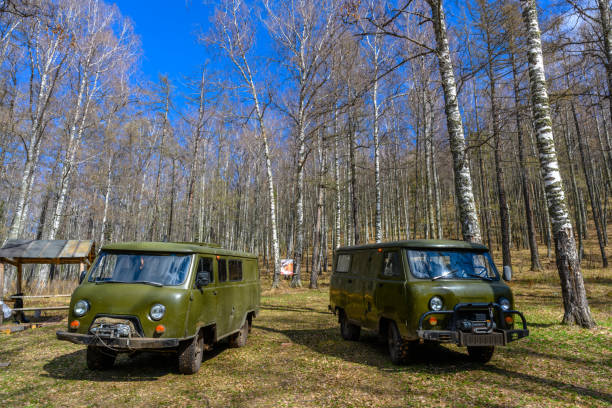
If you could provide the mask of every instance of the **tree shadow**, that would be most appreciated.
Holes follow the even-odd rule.
[[[110,381],[128,381],[132,382],[147,381],[153,381],[168,374],[179,374],[176,354],[172,352],[138,352],[131,355],[125,354],[118,355],[114,365],[111,369],[94,371],[88,369],[86,365],[86,348],[71,353],[57,356],[43,366],[45,371],[41,376],[65,380],[97,381],[101,382]],[[229,347],[226,343],[219,343],[211,350],[203,352],[203,364],[223,352]]]
[[[581,386],[576,385],[548,378],[540,377],[535,375],[518,372],[505,369],[490,365],[483,366],[483,370],[489,372],[497,374],[508,378],[512,378],[548,387],[553,388],[559,391],[570,392],[583,396],[587,396],[612,404],[612,394],[595,390]],[[516,388],[510,384],[504,385],[503,386],[509,389],[514,389]],[[525,389],[528,393],[533,391]],[[540,389],[533,392],[539,393]]]

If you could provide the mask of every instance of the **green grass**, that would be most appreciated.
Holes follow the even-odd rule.
[[[84,347],[56,340],[54,333],[65,324],[0,336],[0,361],[11,361],[10,367],[0,369],[0,406],[53,406],[192,406],[305,407],[314,406],[337,407],[473,406],[514,407],[611,406],[612,399],[612,271],[584,270],[593,315],[598,323],[597,329],[587,330],[560,325],[562,310],[558,280],[552,270],[540,273],[517,270],[516,279],[512,284],[518,309],[525,311],[532,335],[505,348],[498,348],[492,361],[483,366],[469,362],[465,350],[454,346],[434,347],[423,346],[417,362],[400,368],[390,363],[385,347],[372,332],[363,332],[360,342],[348,342],[341,339],[336,318],[327,312],[328,290],[282,290],[263,293],[261,314],[255,321],[246,347],[234,350],[221,345],[207,355],[198,374],[191,376],[178,375],[174,355],[142,354],[132,358],[121,355],[112,371],[93,372],[86,369]]]

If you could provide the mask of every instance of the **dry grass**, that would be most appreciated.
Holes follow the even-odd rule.
[[[328,290],[286,289],[263,292],[261,316],[256,320],[246,348],[233,350],[221,345],[206,356],[200,372],[192,377],[178,374],[174,357],[170,355],[143,354],[132,358],[121,356],[113,370],[92,373],[86,369],[84,347],[55,340],[54,332],[64,325],[33,330],[11,335],[0,335],[0,361],[11,361],[10,368],[0,368],[0,406],[164,406],[335,407],[474,406],[513,407],[612,406],[612,271],[586,269],[584,273],[592,311],[599,325],[594,331],[559,325],[562,309],[557,275],[548,263],[545,272],[533,273],[519,266],[527,253],[516,252],[516,279],[512,284],[519,310],[524,311],[530,324],[531,336],[497,351],[491,363],[482,366],[469,362],[464,351],[456,347],[423,347],[420,360],[408,366],[396,367],[390,363],[385,348],[373,333],[364,332],[359,342],[345,342],[340,337],[337,322],[327,311]]]

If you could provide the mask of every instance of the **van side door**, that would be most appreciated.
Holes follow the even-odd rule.
[[[364,305],[364,274],[367,268],[368,262],[368,253],[364,251],[360,251],[352,253],[352,260],[349,272],[346,277],[346,283],[347,303],[345,311],[346,311],[347,317],[360,325],[364,325],[365,310]]]
[[[401,309],[405,303],[404,296],[405,277],[401,253],[400,249],[384,250],[382,254],[381,264],[377,278],[375,300],[376,298],[376,307],[380,315],[396,320],[401,313]]]
[[[213,257],[209,256],[198,256],[196,266],[195,274],[190,291],[190,303],[188,321],[185,336],[190,336],[195,334],[197,329],[215,323],[216,318],[217,300],[217,286],[215,278]],[[204,279],[207,275],[208,280]]]
[[[363,292],[364,312],[364,326],[373,329],[377,329],[379,320],[380,314],[376,304],[376,288],[378,283],[377,279],[382,260],[382,254],[376,250],[370,250],[368,256],[368,260],[366,268],[364,270]]]
[[[216,334],[217,338],[225,337],[230,332],[230,325],[232,306],[233,303],[231,285],[228,279],[227,258],[217,256],[216,266],[217,264],[218,290],[218,297],[216,315]]]

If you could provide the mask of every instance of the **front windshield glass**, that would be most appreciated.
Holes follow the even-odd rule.
[[[469,279],[498,280],[499,276],[488,252],[453,251],[423,250],[407,250],[407,255],[412,275],[417,278],[437,280],[438,279]]]
[[[105,252],[101,252],[97,260],[89,277],[89,282],[145,283],[159,285],[169,285],[167,286],[179,285],[184,282],[189,270],[191,255],[177,254],[121,253]]]

